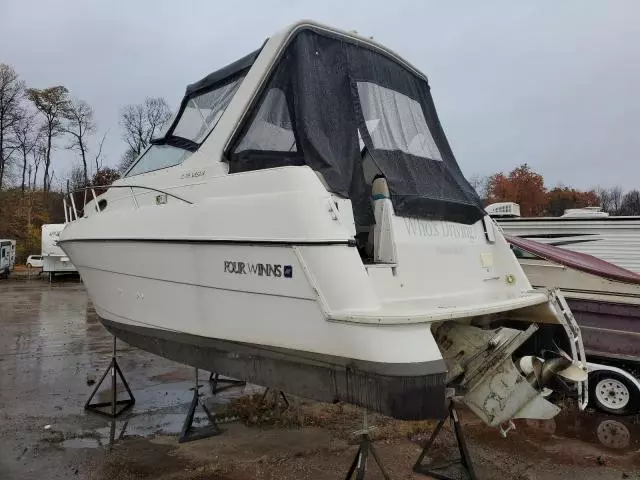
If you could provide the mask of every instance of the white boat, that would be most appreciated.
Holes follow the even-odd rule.
[[[321,401],[344,400],[400,419],[443,418],[447,387],[455,387],[468,406],[488,424],[496,426],[515,418],[549,418],[560,410],[542,396],[549,371],[582,384],[585,361],[580,333],[561,296],[533,290],[499,230],[485,214],[475,192],[462,175],[440,126],[425,76],[398,55],[370,39],[310,22],[299,22],[268,39],[260,49],[188,86],[179,111],[169,127],[109,190],[79,207],[73,194],[64,205],[69,220],[58,241],[78,269],[104,326],[118,338],[148,351],[193,366]],[[527,340],[545,329],[545,325],[560,325],[569,339],[568,359],[560,355],[543,364],[519,349]]]
[[[640,273],[640,216],[611,216],[597,207],[590,207],[574,209],[567,209],[561,217],[520,217],[520,207],[514,202],[502,202],[486,206],[486,212],[494,218],[506,234],[549,244],[570,250],[594,256],[625,269]]]
[[[66,224],[43,224],[41,227],[41,244],[42,266],[42,272],[51,276],[58,274],[65,274],[78,272],[75,266],[70,260],[67,254],[58,246],[58,242],[60,233],[64,228]]]

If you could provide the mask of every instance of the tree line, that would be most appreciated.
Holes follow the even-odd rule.
[[[62,192],[68,188],[72,191],[91,185],[98,186],[108,185],[118,178],[145,149],[153,137],[158,134],[171,118],[169,106],[163,98],[147,98],[139,104],[125,105],[120,112],[120,124],[124,153],[117,161],[109,161],[115,168],[106,165],[103,150],[108,131],[99,131],[93,108],[86,101],[74,97],[66,87],[59,85],[42,88],[34,88],[27,85],[10,65],[0,63],[0,212],[0,238],[16,239],[18,261],[24,261],[27,255],[40,253],[40,228],[43,223],[63,223]],[[59,150],[74,152],[74,163],[69,172],[64,168],[59,160],[64,155],[57,155]],[[65,174],[56,176],[56,170]]]
[[[97,182],[112,181],[134,161],[147,146],[152,138],[166,125],[172,114],[164,97],[147,98],[139,104],[126,105],[121,109],[120,124],[125,150],[115,169],[104,165],[103,146],[107,136],[107,130],[99,134],[93,108],[85,101],[72,96],[66,87],[59,85],[43,88],[29,88],[10,65],[0,63],[0,189],[19,188],[21,192],[38,189],[49,192],[54,184],[55,170],[53,160],[56,150],[61,147],[76,154],[76,162],[67,177],[57,179],[60,185],[65,186],[68,179],[72,188],[79,188]]]
[[[475,176],[470,178],[470,182],[474,187],[486,205],[499,202],[514,202],[520,205],[522,216],[561,216],[567,209],[599,206],[604,211],[614,216],[629,215],[640,215],[640,191],[633,189],[625,193],[619,186],[607,188],[599,187],[584,191],[563,185],[559,185],[550,189],[546,188],[543,176],[532,169],[527,164],[523,164],[507,174],[500,172],[488,177]]]

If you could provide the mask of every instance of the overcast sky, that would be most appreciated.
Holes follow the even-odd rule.
[[[142,101],[145,96],[164,96],[172,107],[177,107],[186,85],[260,46],[264,39],[290,23],[304,17],[362,33],[395,50],[427,74],[443,127],[466,177],[508,171],[525,162],[544,175],[548,187],[560,182],[581,188],[620,185],[627,189],[640,187],[640,0],[434,1],[369,0],[365,1],[229,1],[0,0],[0,61],[12,65],[29,86],[41,88],[61,84],[94,107],[100,132],[109,131],[105,151],[108,164],[116,164],[124,150],[118,123],[120,107]],[[53,160],[57,173],[70,166],[70,153],[59,150]]]

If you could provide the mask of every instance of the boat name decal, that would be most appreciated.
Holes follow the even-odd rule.
[[[224,272],[242,275],[255,275],[259,276],[292,278],[292,266],[290,265],[256,263],[237,261],[224,261]]]
[[[195,178],[200,177],[205,175],[205,170],[203,169],[201,170],[194,170],[186,172],[182,174],[181,173],[180,179],[191,178]]]
[[[472,226],[455,223],[436,221],[428,221],[412,218],[403,218],[409,236],[432,237],[438,237],[454,239],[467,239],[472,241],[476,241],[476,234]]]

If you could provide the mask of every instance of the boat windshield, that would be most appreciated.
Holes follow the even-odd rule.
[[[212,90],[194,96],[188,99],[171,133],[172,136],[179,137],[190,141],[199,144],[203,141],[207,134],[214,128],[232,99],[240,84],[245,76],[239,76],[216,87]]]
[[[130,169],[124,177],[129,177],[181,164],[187,158],[191,155],[191,152],[177,147],[164,144],[166,145],[152,145],[138,160]]]
[[[245,75],[236,75],[231,78],[222,80],[212,87],[207,88],[198,93],[188,93],[184,98],[177,116],[163,137],[152,140],[152,145],[137,161],[124,176],[128,177],[178,165],[188,158],[196,150],[210,132],[214,129],[233,97]]]

